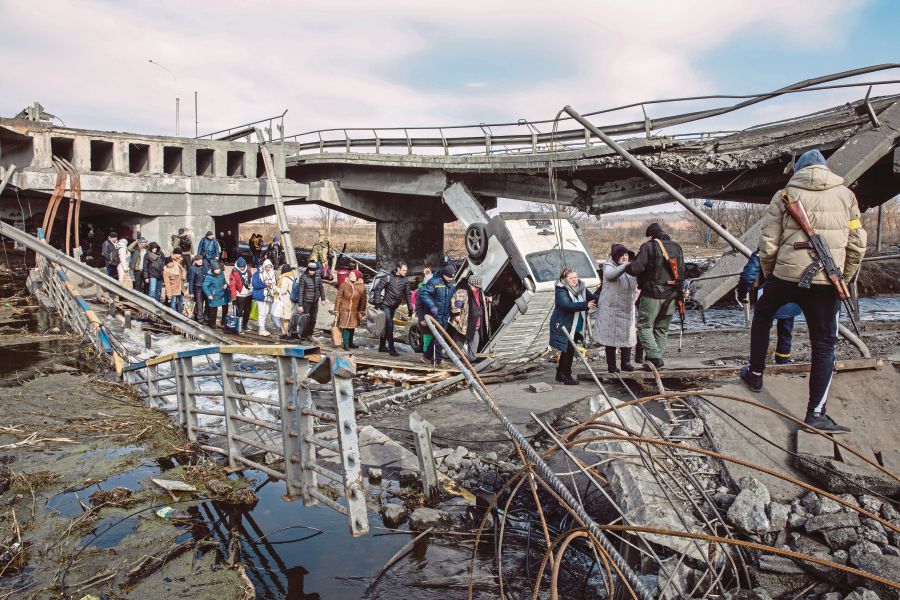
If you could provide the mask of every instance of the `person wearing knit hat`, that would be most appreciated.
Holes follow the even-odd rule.
[[[597,300],[597,309],[592,316],[592,331],[594,340],[605,347],[608,371],[617,374],[620,370],[616,365],[616,352],[618,347],[621,355],[621,371],[635,371],[631,361],[632,347],[636,345],[635,308],[634,299],[638,281],[634,276],[625,273],[626,266],[635,259],[635,254],[621,244],[613,244],[610,253],[611,260],[604,263],[602,271],[603,277],[603,284]]]
[[[833,377],[841,300],[834,286],[823,269],[814,272],[811,281],[803,282],[806,271],[816,259],[807,247],[798,247],[795,243],[807,240],[807,236],[788,210],[790,205],[800,205],[815,228],[815,233],[829,250],[836,266],[845,281],[851,281],[857,273],[866,251],[867,235],[862,225],[858,201],[841,176],[831,171],[819,150],[810,150],[799,157],[794,167],[794,172],[784,188],[774,194],[764,217],[758,243],[758,257],[765,282],[764,291],[755,306],[751,330],[749,363],[740,370],[740,378],[754,393],[763,390],[763,379],[772,323],[778,310],[787,303],[796,302],[805,316],[811,349],[810,369],[808,379],[808,400],[804,422],[808,427],[831,432],[849,432],[848,428],[837,423],[826,412],[828,395]]]
[[[635,258],[626,265],[622,272],[637,278],[637,285],[641,292],[638,311],[637,326],[637,337],[645,355],[645,370],[650,371],[649,363],[658,369],[664,366],[663,356],[665,352],[668,336],[668,329],[678,302],[682,296],[685,268],[682,248],[667,235],[658,223],[650,223],[645,232],[649,240],[642,244]],[[677,279],[670,264],[670,258],[675,262],[678,275]]]
[[[475,362],[483,331],[486,327],[489,306],[492,300],[491,296],[485,296],[481,287],[482,280],[477,274],[471,274],[468,278],[460,283],[454,294],[450,309],[451,315],[449,322],[451,335],[455,342],[467,355],[470,362]]]

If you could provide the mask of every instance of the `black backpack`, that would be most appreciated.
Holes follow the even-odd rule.
[[[373,306],[382,304],[382,301],[384,296],[387,280],[391,274],[380,270],[375,276],[372,281],[368,299],[368,303]],[[385,286],[379,292],[377,298],[375,293],[376,287],[384,280]]]
[[[192,247],[192,243],[190,239],[187,235],[183,235],[180,239],[179,245],[182,251],[182,253],[186,253],[190,254]]]
[[[120,258],[119,254],[118,249],[114,248],[112,254],[107,262],[108,266],[118,267],[120,263]]]

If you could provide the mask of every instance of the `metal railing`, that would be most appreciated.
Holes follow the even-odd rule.
[[[333,355],[328,359],[333,397],[330,406],[323,407],[312,400],[310,356],[319,357],[317,347],[299,346],[228,346],[224,345],[179,352],[128,365],[124,368],[123,379],[135,387],[143,398],[173,413],[186,432],[188,440],[202,449],[225,457],[231,470],[254,469],[285,483],[288,497],[300,495],[306,507],[321,503],[347,516],[352,536],[364,535],[369,531],[354,406],[352,376],[340,368],[349,360],[343,355]],[[319,475],[333,482],[346,502],[342,504],[318,489]],[[337,471],[325,466],[329,464],[338,464]]]
[[[108,334],[103,330],[100,320],[94,312],[89,304],[84,300],[63,269],[40,255],[36,255],[36,269],[41,285],[41,289],[57,309],[61,317],[72,330],[90,341],[98,351],[109,354],[112,350]]]
[[[247,137],[248,142],[255,133],[255,129],[262,125],[268,136],[270,143],[275,141],[274,129],[278,129],[278,142],[284,142],[284,117],[288,110],[286,109],[282,114],[268,117],[255,121],[198,136],[194,139],[227,140],[235,140]],[[268,126],[263,126],[268,122]]]
[[[130,364],[123,346],[112,338],[61,267],[39,254],[34,279],[70,329],[89,340],[98,350],[110,355],[124,382],[133,386],[144,400],[173,414],[186,433],[187,439],[204,450],[224,456],[232,470],[255,469],[285,484],[287,497],[301,496],[305,507],[321,503],[347,516],[352,536],[368,534],[368,520],[352,380],[356,368],[351,357],[336,353],[323,358],[315,346],[259,346],[221,345],[178,352]],[[331,394],[319,394],[314,402],[311,363],[330,368],[328,374],[316,374],[316,381],[330,380]],[[344,504],[319,490],[320,475],[334,483]],[[335,471],[324,464],[337,464]]]
[[[282,137],[283,142],[292,142],[297,153],[325,153],[329,150],[356,151],[369,151],[379,154],[386,148],[403,148],[411,156],[414,149],[441,149],[444,155],[451,155],[451,148],[461,148],[487,155],[502,153],[538,153],[552,150],[585,148],[600,144],[599,139],[582,128],[551,131],[559,124],[570,120],[564,116],[558,119],[531,120],[521,119],[515,122],[461,125],[367,128],[356,127],[320,129]],[[611,136],[642,134],[649,138],[653,132],[726,114],[765,101],[785,95],[843,88],[868,87],[897,84],[900,80],[852,82],[829,85],[821,85],[884,70],[897,69],[900,64],[881,64],[827,75],[803,81],[775,90],[758,94],[697,96],[637,102],[584,114],[590,116],[641,108],[643,119],[602,126],[604,133]],[[649,118],[646,106],[668,103],[692,102],[716,99],[743,100],[734,104],[657,118]],[[690,138],[711,139],[734,133],[729,131],[676,134]],[[861,103],[871,108],[868,93]]]

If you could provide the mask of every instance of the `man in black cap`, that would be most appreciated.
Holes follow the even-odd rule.
[[[406,276],[407,272],[407,266],[405,262],[399,261],[394,272],[385,277],[380,278],[372,290],[372,297],[376,300],[375,307],[384,311],[386,319],[386,327],[380,339],[379,352],[389,352],[391,356],[400,356],[395,349],[393,335],[394,328],[393,317],[402,302],[406,303],[410,315],[414,314],[411,301],[411,292],[409,282]]]
[[[650,239],[642,244],[636,257],[626,266],[625,273],[636,276],[641,293],[638,311],[637,330],[638,339],[645,353],[645,362],[661,369],[664,365],[663,356],[666,347],[669,325],[672,319],[677,302],[681,294],[684,273],[683,249],[667,235],[658,223],[652,223],[644,233]],[[670,259],[675,262],[678,278],[671,265]],[[644,370],[650,370],[646,364]]]

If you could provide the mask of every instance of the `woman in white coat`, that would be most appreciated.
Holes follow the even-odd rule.
[[[281,268],[280,275],[277,280],[275,291],[275,300],[272,306],[271,312],[272,318],[276,325],[280,330],[280,334],[285,337],[288,335],[288,329],[291,317],[294,313],[295,307],[290,298],[294,283],[296,279],[294,272],[288,264],[284,264]]]
[[[631,351],[636,342],[635,309],[634,298],[637,287],[637,281],[635,277],[624,272],[629,261],[634,259],[635,254],[620,244],[612,244],[611,260],[603,264],[603,285],[597,301],[597,309],[593,327],[593,338],[605,348],[608,369],[610,373],[620,372],[616,365],[616,349],[619,348],[621,353],[621,371],[635,371],[631,361]]]

